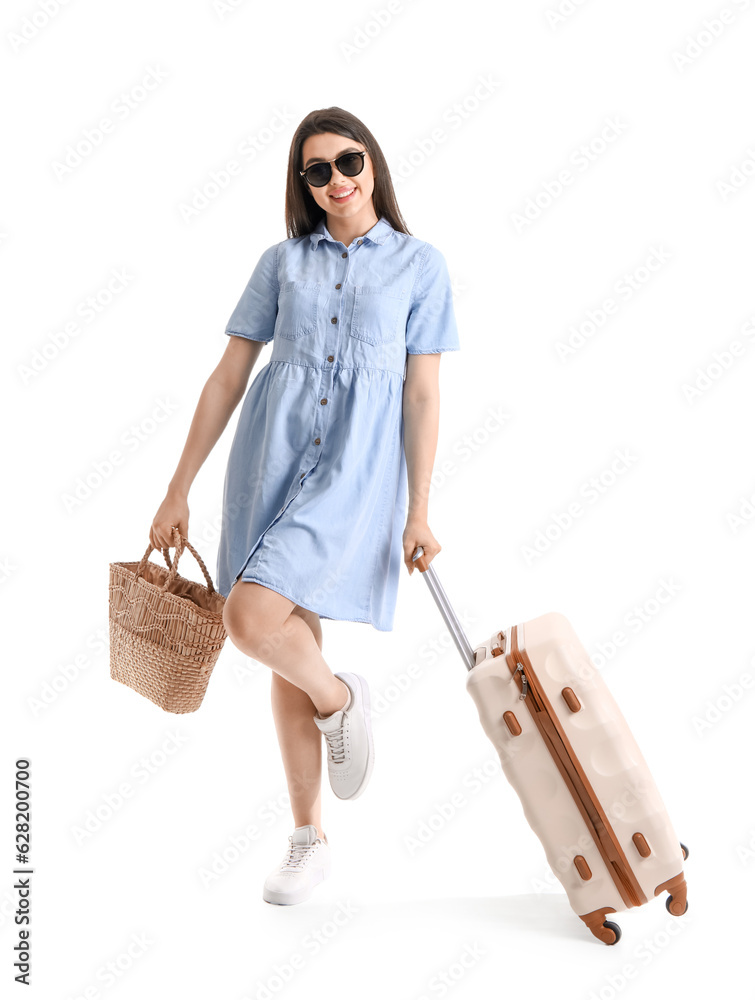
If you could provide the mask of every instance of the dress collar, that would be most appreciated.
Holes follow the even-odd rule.
[[[361,239],[370,241],[381,246],[394,231],[393,228],[385,216],[381,216],[378,221]],[[309,234],[313,249],[316,249],[321,239],[326,239],[334,243],[338,242],[331,236],[326,227],[325,221],[325,217],[322,217],[317,224],[312,232]]]

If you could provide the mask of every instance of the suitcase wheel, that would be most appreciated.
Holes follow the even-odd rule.
[[[679,912],[679,903],[677,902],[674,909],[671,908],[674,904],[674,896],[668,895],[665,901],[666,908],[668,912],[675,916],[680,916],[686,913],[688,908],[688,900],[684,899],[684,909]]]
[[[668,912],[677,917],[681,916],[687,912],[688,905],[687,896],[687,886],[683,871],[678,874],[657,887],[655,891],[655,895],[659,895],[664,890],[668,892],[665,902]]]
[[[595,935],[607,945],[612,945],[617,943],[621,937],[621,930],[618,924],[611,921],[605,921],[602,926],[601,930],[606,929],[601,933]],[[611,935],[613,936],[613,940],[608,940]]]
[[[621,929],[617,924],[605,919],[608,913],[616,913],[613,907],[607,907],[595,910],[580,916],[592,934],[601,942],[608,945],[613,945],[617,943],[621,936]]]

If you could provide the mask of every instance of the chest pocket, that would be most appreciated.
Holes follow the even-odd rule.
[[[321,287],[320,283],[308,281],[287,281],[282,284],[279,295],[276,333],[287,340],[295,340],[313,333],[317,330],[319,296]]]
[[[397,338],[399,327],[404,311],[405,290],[379,286],[357,285],[355,289],[355,302],[350,334],[355,338],[373,345],[378,345],[394,342]]]

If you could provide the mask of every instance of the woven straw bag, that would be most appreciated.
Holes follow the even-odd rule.
[[[167,549],[162,549],[168,569],[147,560],[154,547],[150,544],[140,562],[110,562],[109,578],[110,676],[149,699],[165,711],[178,714],[192,712],[200,707],[213,669],[227,636],[222,615],[225,598],[216,591],[204,562],[191,544],[174,528],[175,555],[171,565]],[[178,575],[177,568],[185,546],[191,551],[201,568],[207,583],[207,587]]]

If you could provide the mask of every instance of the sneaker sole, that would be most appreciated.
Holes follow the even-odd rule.
[[[371,703],[368,683],[359,675],[347,674],[351,682],[357,681],[362,695],[365,721],[368,739],[368,757],[367,766],[362,781],[354,793],[347,796],[338,795],[338,792],[334,792],[338,798],[344,800],[352,800],[358,798],[366,788],[372,773],[374,765],[374,747],[371,722]]]
[[[296,893],[285,894],[275,890],[268,889],[263,887],[262,900],[276,905],[291,905],[305,901],[310,898],[313,890],[316,886],[324,881],[329,872],[322,868],[317,871],[318,878],[313,883]]]

